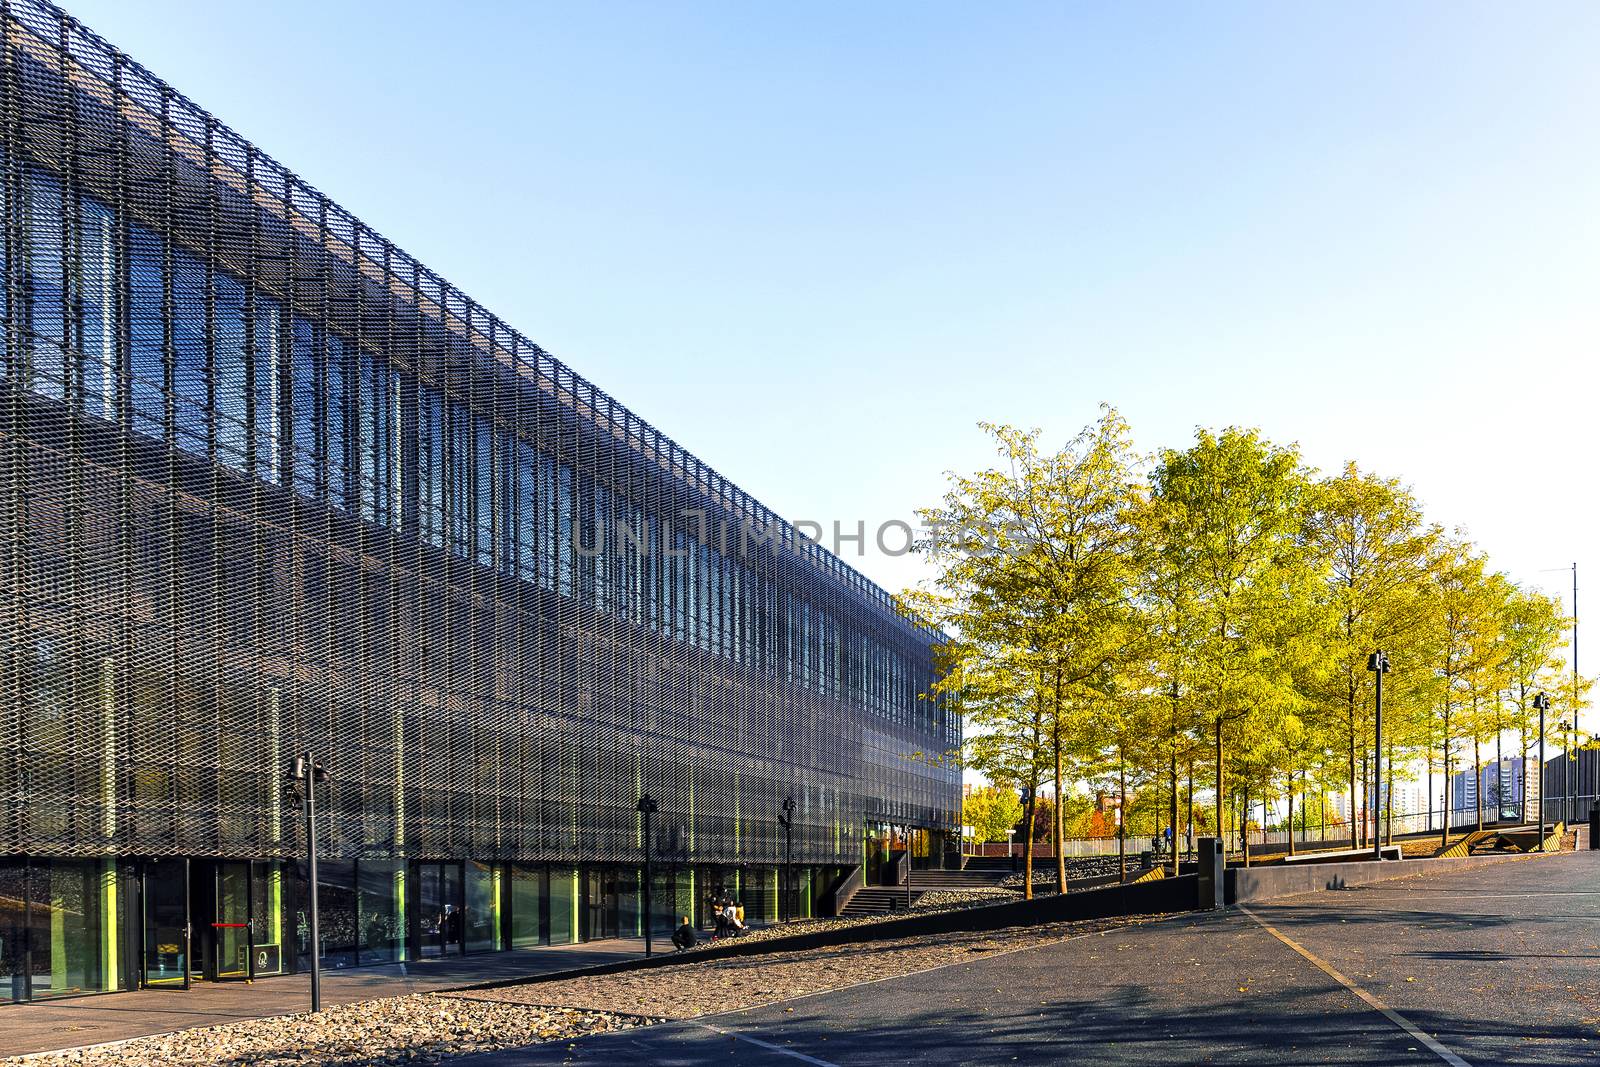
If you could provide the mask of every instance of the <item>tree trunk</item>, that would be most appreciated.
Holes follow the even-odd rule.
[[[1125,754],[1119,744],[1118,753],[1119,759],[1118,836],[1119,858],[1119,881],[1126,881],[1127,867],[1126,841],[1127,835],[1126,780]]]
[[[1034,890],[1033,881],[1033,873],[1035,822],[1037,810],[1038,779],[1036,774],[1029,792],[1025,828],[1026,838],[1024,852],[1024,899],[1033,899]]]
[[[1043,702],[1043,696],[1036,692],[1034,696],[1035,713],[1033,719],[1029,768],[1030,784],[1028,799],[1026,824],[1026,839],[1024,853],[1024,899],[1032,899],[1034,891],[1034,863],[1037,803],[1041,765]]]
[[[1058,694],[1055,699],[1055,711],[1053,727],[1054,780],[1055,798],[1053,809],[1053,830],[1058,880],[1058,893],[1066,893],[1066,870],[1064,852],[1063,758],[1061,740],[1061,718],[1060,699]]]
[[[1481,772],[1482,764],[1480,739],[1474,735],[1473,743],[1476,810],[1476,829],[1482,832],[1484,823],[1483,812],[1483,781]]]
[[[1520,822],[1528,823],[1528,775],[1527,771],[1529,759],[1529,734],[1525,726],[1520,733],[1520,786],[1519,790]]]
[[[1394,764],[1395,764],[1392,739],[1388,744],[1388,749],[1386,765],[1388,777],[1387,786],[1387,804],[1383,806],[1386,813],[1386,821],[1385,844],[1393,845],[1394,791]]]
[[[1356,714],[1356,687],[1352,673],[1348,679],[1347,694],[1347,720],[1349,732],[1349,793],[1351,848],[1355,850],[1360,848],[1359,831],[1360,819],[1357,812],[1358,792],[1356,747],[1357,741]]]
[[[1368,834],[1368,821],[1372,799],[1369,758],[1370,754],[1363,745],[1360,766],[1360,783],[1362,792],[1360,828],[1360,847],[1365,847],[1371,843]]]
[[[1295,855],[1294,827],[1294,798],[1293,771],[1289,770],[1286,777],[1287,803],[1288,807],[1287,836],[1287,854],[1291,857]]]
[[[1249,792],[1246,784],[1241,796],[1239,824],[1240,839],[1240,850],[1242,862],[1247,869],[1250,865],[1250,856],[1248,844]]]
[[[1222,844],[1223,865],[1226,865],[1226,846],[1224,808],[1224,795],[1223,740],[1222,736],[1223,718],[1219,714],[1215,726],[1215,751],[1216,809],[1217,835]]]
[[[1170,833],[1169,850],[1173,876],[1177,876],[1180,870],[1177,823],[1178,813],[1178,769],[1176,757],[1176,736],[1174,733],[1170,754],[1170,786],[1171,790],[1168,829]]]
[[[1441,840],[1442,846],[1448,846],[1451,820],[1450,789],[1450,751],[1449,708],[1447,704],[1443,720],[1442,763],[1443,789],[1442,805],[1443,809],[1443,826]]]
[[[1503,730],[1497,731],[1496,740],[1496,766],[1494,822],[1498,823],[1507,804],[1504,785],[1504,777]]]
[[[1187,811],[1186,838],[1185,842],[1187,851],[1192,845],[1193,839],[1196,835],[1194,797],[1194,758],[1192,748],[1187,767],[1186,797]]]

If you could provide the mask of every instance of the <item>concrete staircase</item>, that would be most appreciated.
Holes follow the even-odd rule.
[[[946,870],[936,869],[914,870],[910,872],[910,882],[914,890],[930,891],[935,890],[958,891],[994,888],[1011,873],[1009,868],[969,868],[959,870]]]
[[[905,887],[877,886],[863,886],[852,895],[840,914],[844,917],[856,917],[882,915],[906,910],[907,891]],[[913,906],[925,891],[913,886],[910,892],[910,899]]]
[[[963,870],[973,871],[999,872],[1003,874],[1009,874],[1022,869],[1022,856],[1014,858],[1002,857],[974,857],[968,857]],[[1035,857],[1035,867],[1054,866],[1053,858]]]

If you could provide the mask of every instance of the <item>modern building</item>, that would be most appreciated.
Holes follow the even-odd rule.
[[[1537,782],[1532,793],[1524,796],[1525,785],[1523,760],[1520,755],[1487,762],[1475,771],[1470,766],[1451,775],[1451,796],[1452,824],[1475,821],[1480,795],[1485,819],[1519,819],[1525,802],[1530,813],[1535,812],[1538,798]]]
[[[0,3],[0,916],[0,1000],[290,972],[309,962],[303,819],[288,768],[299,753],[319,761],[321,946],[330,967],[604,938],[641,930],[641,851],[653,850],[655,927],[728,892],[759,922],[778,913],[780,874],[791,869],[786,914],[807,914],[847,874],[905,837],[936,857],[959,822],[958,722],[929,692],[939,634],[908,619],[888,596],[668,438],[71,18],[42,0]],[[637,805],[646,794],[660,807],[647,843]],[[778,819],[793,798],[792,834]]]

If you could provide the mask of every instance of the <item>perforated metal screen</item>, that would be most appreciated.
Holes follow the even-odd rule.
[[[638,856],[637,796],[659,800],[657,854],[713,862],[774,862],[783,847],[776,816],[786,795],[797,799],[795,862],[857,862],[864,819],[952,827],[960,794],[957,773],[924,758],[957,745],[959,727],[925,692],[936,635],[899,618],[887,596],[664,436],[64,14],[38,0],[0,0],[0,202],[4,360],[0,420],[0,853],[281,856],[300,847],[283,772],[295,752],[311,748],[328,767],[331,854],[616,861]]]

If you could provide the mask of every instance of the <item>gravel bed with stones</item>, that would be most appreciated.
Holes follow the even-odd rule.
[[[430,993],[380,999],[333,1007],[318,1013],[303,1013],[186,1030],[103,1046],[25,1057],[0,1059],[3,1067],[155,1067],[279,1067],[317,1065],[344,1067],[437,1063],[454,1056],[582,1037],[659,1021],[638,1015],[636,1006],[625,1012],[601,1012],[565,1006],[544,1006],[466,999],[457,995]]]
[[[905,938],[736,958],[715,958],[669,967],[523,984],[478,991],[461,991],[453,996],[505,1004],[579,1008],[599,1012],[647,1011],[653,1016],[684,1019],[761,1005],[940,966],[970,961],[978,954],[1030,948],[1093,932],[1108,934],[1116,928],[1151,920],[1137,918],[1053,923],[991,931],[950,933],[932,937]]]
[[[751,929],[737,938],[740,942],[768,940],[841,928],[851,927],[905,918],[909,914],[919,914],[986,906],[1020,899],[1020,895],[1010,889],[996,888],[928,891],[918,900],[911,913],[902,911],[887,914],[805,920]],[[702,932],[701,946],[720,943],[711,940]]]
[[[1097,856],[1068,858],[1066,866],[1069,882],[1075,879],[1114,876],[1120,871],[1119,858],[1115,854],[1108,856]],[[1034,881],[1035,887],[1056,885],[1056,866],[1052,863],[1047,867],[1036,864],[1034,870]],[[1024,876],[1019,872],[1006,876],[999,885],[1009,888],[1021,888]],[[1137,852],[1130,852],[1128,859],[1128,868],[1131,872],[1137,870],[1139,859]]]

